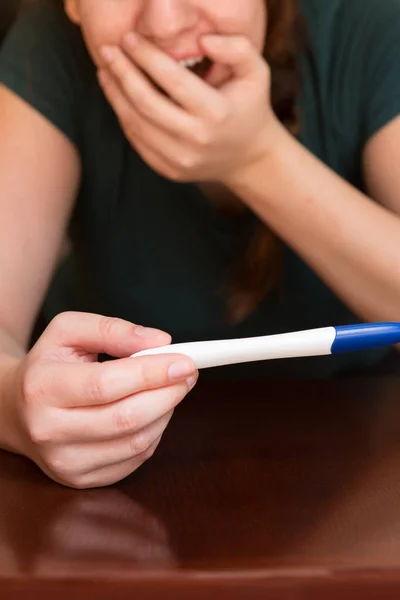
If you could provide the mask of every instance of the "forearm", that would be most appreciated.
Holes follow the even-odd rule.
[[[16,376],[18,367],[24,355],[24,351],[19,346],[15,340],[8,334],[4,330],[0,329],[0,448],[16,453],[20,453],[18,434],[17,413],[15,404],[18,391],[17,389]]]
[[[288,134],[282,132],[279,149],[239,174],[227,184],[241,199],[314,269],[325,282],[360,318],[370,321],[400,321],[400,218],[370,199],[337,175],[309,152]]]

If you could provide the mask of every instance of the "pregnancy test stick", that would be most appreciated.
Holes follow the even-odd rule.
[[[263,360],[327,355],[393,345],[400,342],[400,323],[368,323],[347,326],[327,327],[272,335],[233,339],[204,341],[173,344],[141,351],[132,355],[133,358],[141,356],[160,354],[175,353],[185,355],[192,359],[198,369]]]

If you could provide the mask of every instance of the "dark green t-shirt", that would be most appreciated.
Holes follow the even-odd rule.
[[[279,292],[268,297],[258,311],[240,325],[230,326],[223,321],[225,300],[220,291],[229,264],[241,254],[255,218],[251,213],[238,220],[220,215],[194,185],[171,182],[154,172],[129,145],[97,83],[96,74],[78,29],[70,23],[54,1],[42,0],[22,12],[7,38],[0,54],[0,80],[52,122],[77,146],[82,160],[83,178],[69,230],[74,250],[56,274],[44,306],[44,312],[48,319],[64,309],[81,310],[113,315],[168,331],[176,341],[261,335],[359,321],[336,296],[290,248],[285,248],[283,280]],[[301,0],[309,34],[309,49],[300,57],[303,85],[298,101],[302,116],[301,142],[315,155],[358,188],[363,189],[361,166],[362,149],[369,137],[400,113],[400,1],[394,0]],[[265,362],[210,370],[211,376],[291,376],[310,377],[327,376],[343,368],[371,363],[383,354],[379,351],[307,359]]]

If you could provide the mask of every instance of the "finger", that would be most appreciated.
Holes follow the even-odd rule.
[[[98,79],[106,98],[122,124],[132,118],[133,107],[126,94],[124,94],[116,79],[106,69],[101,69],[98,73]]]
[[[158,150],[149,146],[144,140],[140,140],[136,145],[136,150],[147,164],[154,170],[163,176],[172,180],[176,179],[178,175],[176,167],[168,156],[162,156]]]
[[[160,355],[126,358],[113,361],[86,363],[54,363],[43,374],[43,366],[30,376],[41,380],[31,381],[28,389],[34,390],[39,387],[45,391],[49,403],[53,406],[63,408],[76,407],[90,407],[109,404],[142,391],[165,387],[177,382],[184,381],[197,373],[196,364],[188,357],[177,354]]]
[[[78,478],[76,487],[88,489],[92,488],[108,486],[121,481],[133,473],[152,457],[160,441],[159,438],[148,450],[148,451],[140,456],[132,458],[118,464],[104,467],[100,469],[81,476]]]
[[[126,357],[139,350],[165,345],[171,343],[171,335],[156,329],[142,327],[119,318],[108,317],[90,313],[66,312],[58,315],[49,325],[38,342],[37,347],[43,349],[50,346],[50,351],[54,352],[54,345],[82,350],[82,354],[87,353],[103,353],[117,357]]]
[[[193,134],[200,126],[197,119],[181,108],[174,104],[156,89],[149,80],[129,59],[124,53],[117,48],[116,53],[117,58],[109,65],[110,73],[103,69],[98,73],[99,81],[106,96],[122,120],[127,120],[131,117],[133,108],[146,120],[168,131],[185,138]]]
[[[134,107],[124,96],[115,81],[112,77],[110,83],[105,86],[104,92],[109,102],[113,107],[123,126],[129,124],[130,138],[136,149],[151,167],[165,175],[165,171],[173,171],[177,169],[170,157],[174,157],[182,153],[181,138],[201,142],[204,137],[203,128],[197,120],[180,111],[176,122],[170,121],[160,113],[159,118],[154,118],[141,115],[136,109],[136,86],[132,86],[133,90],[131,97]],[[179,119],[183,114],[191,122],[180,124]],[[138,95],[139,103],[146,96],[145,92]],[[152,94],[151,87],[149,93]]]
[[[233,36],[207,35],[201,39],[201,44],[208,56],[214,61],[231,67],[235,76],[240,79],[259,74],[260,70],[260,66],[263,65],[263,60],[249,40],[242,36]]]
[[[114,440],[93,443],[70,445],[66,447],[62,448],[62,457],[64,462],[73,466],[76,475],[81,476],[106,467],[119,464],[137,458],[140,460],[150,452],[153,448],[155,443],[160,440],[173,414],[173,409],[160,418],[132,435],[122,438]]]
[[[197,377],[194,381],[184,382],[155,390],[140,393],[109,406],[93,408],[72,409],[63,413],[62,418],[52,419],[52,423],[47,422],[42,423],[40,440],[44,446],[48,443],[55,445],[70,443],[77,444],[122,439],[133,435],[161,418],[176,407],[185,397],[196,383]]]
[[[181,106],[194,115],[206,117],[214,117],[215,113],[220,111],[223,100],[218,91],[205,83],[202,79],[180,64],[161,50],[139,35],[128,34],[123,41],[123,48],[131,59],[161,88],[174,100]]]
[[[136,150],[153,169],[157,170],[164,176],[170,176],[171,178],[185,176],[192,181],[196,175],[195,170],[198,166],[202,148],[196,145],[196,139],[183,141],[177,137],[172,135],[149,123],[145,123],[141,132],[141,136],[135,144]]]

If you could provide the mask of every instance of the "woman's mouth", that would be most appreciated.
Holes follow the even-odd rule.
[[[199,59],[193,58],[189,59],[185,59],[178,61],[179,65],[190,70],[193,73],[207,83],[209,82],[210,75],[213,71],[213,68],[216,64],[207,57],[200,57]],[[145,72],[143,72],[146,76],[152,83],[157,90],[162,94],[169,97],[171,96]]]
[[[205,56],[204,57],[192,58],[180,60],[179,63],[182,66],[189,69],[189,70],[202,79],[206,79],[207,76],[213,64],[211,60]]]

